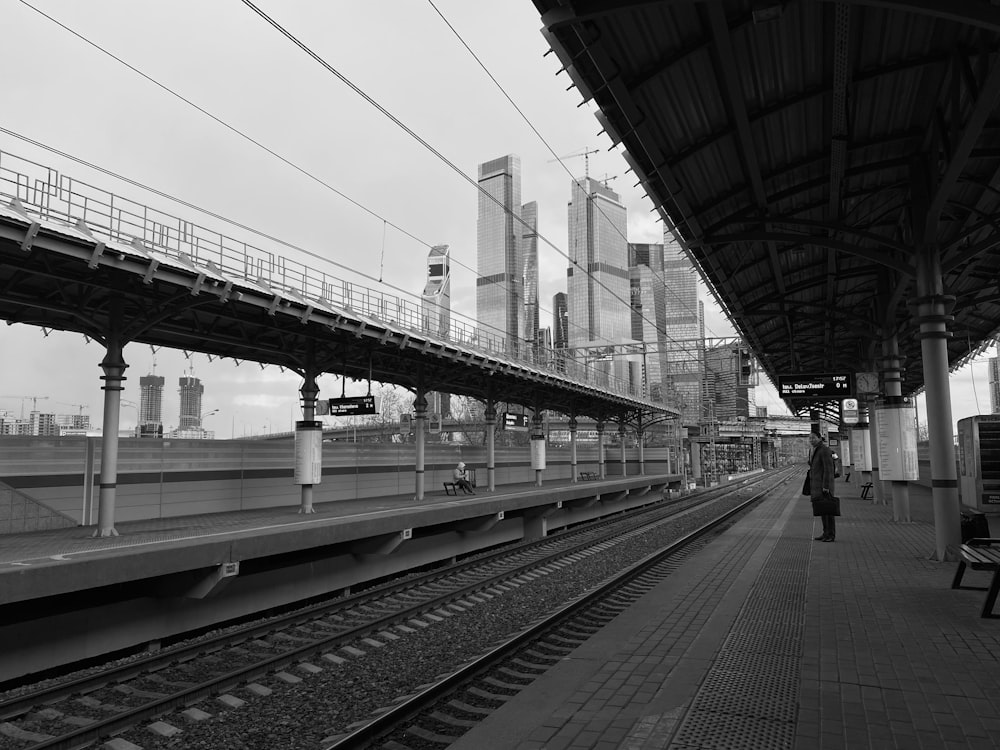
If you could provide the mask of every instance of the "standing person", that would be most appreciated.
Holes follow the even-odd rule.
[[[454,470],[453,475],[455,485],[460,488],[467,494],[476,494],[468,480],[466,465],[464,462],[459,462]]]
[[[809,436],[809,440],[812,450],[809,459],[810,496],[811,502],[831,497],[833,493],[835,473],[834,463],[831,451],[824,441],[821,435],[812,431]],[[829,542],[835,541],[835,515],[820,515],[824,532],[814,539],[818,541]]]

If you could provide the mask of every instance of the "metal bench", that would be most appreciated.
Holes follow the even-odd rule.
[[[458,495],[458,486],[455,482],[445,481],[443,484],[445,491],[447,495]]]
[[[993,614],[993,610],[1000,588],[1000,539],[992,538],[974,538],[959,547],[960,560],[951,588],[958,589],[987,590],[988,594],[981,613],[981,618],[998,618],[1000,615]],[[960,585],[966,569],[993,571],[990,587]]]
[[[873,488],[873,482],[867,482],[861,486],[861,499],[868,499]]]
[[[587,471],[583,472],[580,472],[579,475],[580,480],[586,481],[591,480],[597,480],[599,477],[598,473],[594,472]]]

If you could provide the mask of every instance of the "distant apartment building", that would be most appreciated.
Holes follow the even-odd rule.
[[[29,416],[29,434],[33,436],[48,437],[58,437],[60,433],[55,414],[32,411]]]
[[[483,163],[478,166],[478,181],[480,192],[478,200],[477,243],[476,318],[482,327],[480,335],[503,343],[505,351],[518,355],[522,347],[523,284],[524,262],[522,250],[521,197],[521,170],[519,156],[507,155]]]
[[[163,391],[165,380],[162,376],[153,374],[140,377],[139,436],[145,438],[162,437],[163,429],[162,407]]]
[[[183,376],[179,380],[180,411],[177,432],[201,431],[202,427],[201,420],[204,387],[199,379],[191,376]]]

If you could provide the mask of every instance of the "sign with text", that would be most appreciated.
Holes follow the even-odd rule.
[[[503,429],[514,430],[528,430],[529,418],[527,414],[505,413],[502,415],[503,419]]]
[[[851,398],[849,399],[844,399],[841,404],[841,413],[844,424],[857,424],[859,421],[859,404],[857,399]]]
[[[853,381],[850,373],[806,373],[793,375],[778,375],[778,382],[779,397],[784,398],[798,398],[802,399],[819,398],[836,398],[841,399],[853,395]]]
[[[371,415],[377,414],[374,396],[368,395],[366,396],[361,396],[334,398],[328,399],[328,416],[336,416]]]
[[[915,407],[907,405],[890,405],[886,404],[876,409],[875,413],[878,444],[878,466],[881,480],[913,481],[919,479],[917,440],[917,424]]]

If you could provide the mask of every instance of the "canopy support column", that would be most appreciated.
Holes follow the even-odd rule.
[[[926,397],[930,450],[931,478],[935,527],[935,558],[941,562],[949,559],[948,545],[957,545],[961,543],[960,512],[955,454],[952,434],[953,426],[949,378],[947,340],[950,336],[946,324],[953,317],[946,313],[956,298],[944,294],[940,263],[940,251],[935,245],[918,248],[917,263],[917,282],[918,298],[913,301],[917,309]]]

